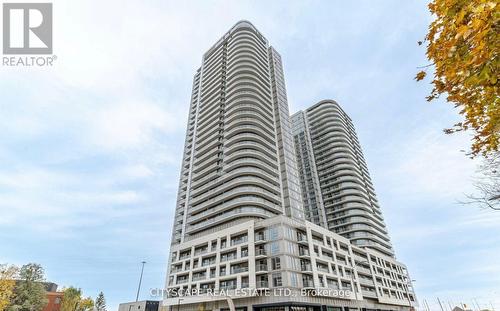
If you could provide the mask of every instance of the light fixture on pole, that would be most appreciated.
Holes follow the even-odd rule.
[[[140,291],[142,280],[144,268],[146,261],[142,261],[141,263],[142,263],[141,273],[139,282],[138,287],[136,298],[136,303],[138,300]]]

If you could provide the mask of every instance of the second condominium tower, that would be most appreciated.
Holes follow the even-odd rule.
[[[331,230],[349,239],[352,244],[375,249],[389,256],[394,256],[394,254],[383,218],[354,127],[350,118],[334,100],[324,100],[303,111],[298,112],[292,116],[298,165],[300,169],[301,183],[305,213],[308,220]]]
[[[203,55],[201,67],[195,73],[189,111],[188,122],[175,214],[166,284],[166,296],[162,304],[169,311],[349,311],[362,310],[405,311],[417,304],[406,267],[394,259],[390,244],[378,248],[347,236],[347,232],[335,232],[337,228],[328,222],[343,219],[338,215],[331,219],[326,185],[321,183],[323,175],[315,175],[316,189],[302,198],[301,191],[305,189],[302,175],[306,166],[316,169],[316,166],[304,160],[305,155],[316,152],[313,146],[295,154],[294,131],[289,113],[281,57],[263,35],[248,21],[240,21],[234,26]],[[311,202],[312,195],[325,204],[306,204],[307,222],[303,203]],[[314,125],[315,121],[304,119],[304,126]],[[315,209],[323,215],[316,222]],[[370,203],[376,199],[362,196]],[[300,173],[297,164],[297,155],[300,160]],[[308,144],[315,144],[308,135]],[[320,158],[317,152],[312,159]]]

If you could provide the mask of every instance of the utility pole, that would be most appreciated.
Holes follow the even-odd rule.
[[[481,311],[480,305],[478,303],[476,299],[477,298],[473,298],[473,300],[475,303],[478,309],[478,311]]]
[[[142,280],[144,268],[144,266],[146,262],[147,261],[142,261],[141,264],[142,262],[142,267],[141,271],[140,278],[139,282],[138,287],[136,298],[136,303],[138,300],[138,299],[140,291]]]
[[[429,311],[430,311],[429,305],[428,304],[426,300],[427,299],[424,299],[424,303],[426,307],[426,310]]]
[[[438,296],[437,299],[437,300],[440,306],[441,310],[442,311],[444,311],[443,307],[439,298]]]

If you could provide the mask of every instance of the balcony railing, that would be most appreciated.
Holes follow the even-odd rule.
[[[256,267],[256,271],[268,271],[268,269],[267,265],[262,264],[258,264]]]
[[[244,272],[248,272],[248,267],[234,267],[236,268],[232,268],[231,271],[232,274],[240,273]]]
[[[297,238],[298,242],[303,242],[307,243],[307,237],[304,235],[301,234],[297,235]]]
[[[248,242],[247,237],[243,237],[245,238],[242,238],[231,240],[231,246],[234,246],[240,244]]]
[[[314,287],[314,284],[312,280],[303,280],[303,286],[306,287]]]
[[[339,288],[338,284],[336,283],[328,283],[328,288],[338,290]]]
[[[373,287],[374,283],[372,279],[361,278],[358,278],[358,279],[361,284],[368,285],[372,285]]]
[[[263,256],[267,255],[266,250],[264,249],[257,249],[256,251],[256,255],[259,256]]]
[[[377,298],[377,293],[374,291],[370,291],[362,290],[362,294],[364,297],[368,297]]]
[[[361,272],[368,273],[366,274],[371,274],[371,270],[358,265],[357,267],[356,265],[356,270],[360,271]]]
[[[206,279],[206,275],[196,275],[198,276],[193,276],[192,280],[194,281],[203,280],[201,279]]]
[[[255,236],[255,240],[258,241],[266,241],[265,235],[263,234],[258,234]]]
[[[206,248],[204,249],[196,250],[194,253],[195,256],[207,253],[208,251],[208,249]]]
[[[203,294],[208,293],[209,290],[213,292],[214,290],[214,288],[200,288],[200,291],[199,292]]]
[[[221,262],[227,261],[231,260],[236,259],[236,255],[234,254],[230,254],[232,255],[222,256],[221,258]]]
[[[209,261],[203,261],[201,266],[203,267],[206,266],[210,265],[215,264],[216,261],[215,260],[211,260]]]
[[[310,254],[308,250],[304,249],[299,249],[299,255],[302,256],[309,256]]]
[[[311,266],[310,264],[301,264],[301,271],[312,271]]]
[[[223,290],[231,290],[236,289],[236,285],[235,284],[231,284],[231,285],[220,286],[220,289]]]

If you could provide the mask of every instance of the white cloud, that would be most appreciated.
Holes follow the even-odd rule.
[[[443,235],[450,235],[463,234],[469,232],[474,232],[477,228],[494,230],[497,229],[500,222],[500,214],[491,210],[482,210],[475,208],[472,206],[463,206],[456,204],[456,211],[457,212],[445,219],[436,219],[435,221],[413,227],[405,228],[397,232],[397,240],[415,241],[416,244],[429,244],[433,242],[438,243],[442,243],[442,239]],[[458,242],[458,240],[454,240],[451,244]]]
[[[86,206],[97,206],[106,205],[113,208],[113,205],[126,205],[135,203],[139,203],[142,199],[140,194],[135,191],[131,190],[124,190],[106,191],[100,192],[93,190],[95,191],[79,192],[71,192],[61,193],[60,197],[68,201],[77,201],[79,206],[85,207]]]
[[[4,170],[0,171],[0,186],[4,189],[42,189],[50,185],[58,184],[60,185],[69,182],[69,178],[63,174],[57,173],[53,171],[41,169],[34,167],[33,167],[22,170],[14,170],[6,171]]]
[[[143,164],[136,164],[99,171],[82,172],[62,170],[54,170],[37,167],[20,166],[14,169],[0,171],[0,187],[4,190],[0,195],[0,214],[2,215],[0,223],[4,225],[16,225],[29,226],[31,230],[38,230],[55,234],[62,234],[70,228],[93,225],[98,222],[114,219],[121,216],[144,213],[148,213],[147,203],[149,199],[150,189],[137,189],[128,187],[126,183],[141,181],[153,177],[155,172]],[[141,205],[141,209],[136,208]]]
[[[138,164],[136,165],[128,166],[121,170],[121,173],[125,175],[126,176],[139,179],[142,178],[146,178],[151,176],[155,173],[147,166],[143,164]]]
[[[389,146],[397,155],[385,162],[389,167],[377,170],[383,174],[384,180],[389,181],[395,188],[396,192],[410,197],[423,198],[442,198],[458,200],[472,189],[471,180],[479,161],[468,158],[462,150],[467,150],[470,141],[467,134],[444,135],[440,125],[435,124],[415,129],[412,135],[405,136],[406,140],[394,145]]]
[[[156,104],[144,102],[138,102],[134,103],[123,103],[118,105],[102,108],[89,117],[88,129],[90,142],[101,148],[110,149],[132,148],[151,143],[154,138],[155,132],[165,133],[174,131],[182,126],[175,114],[167,111]]]

